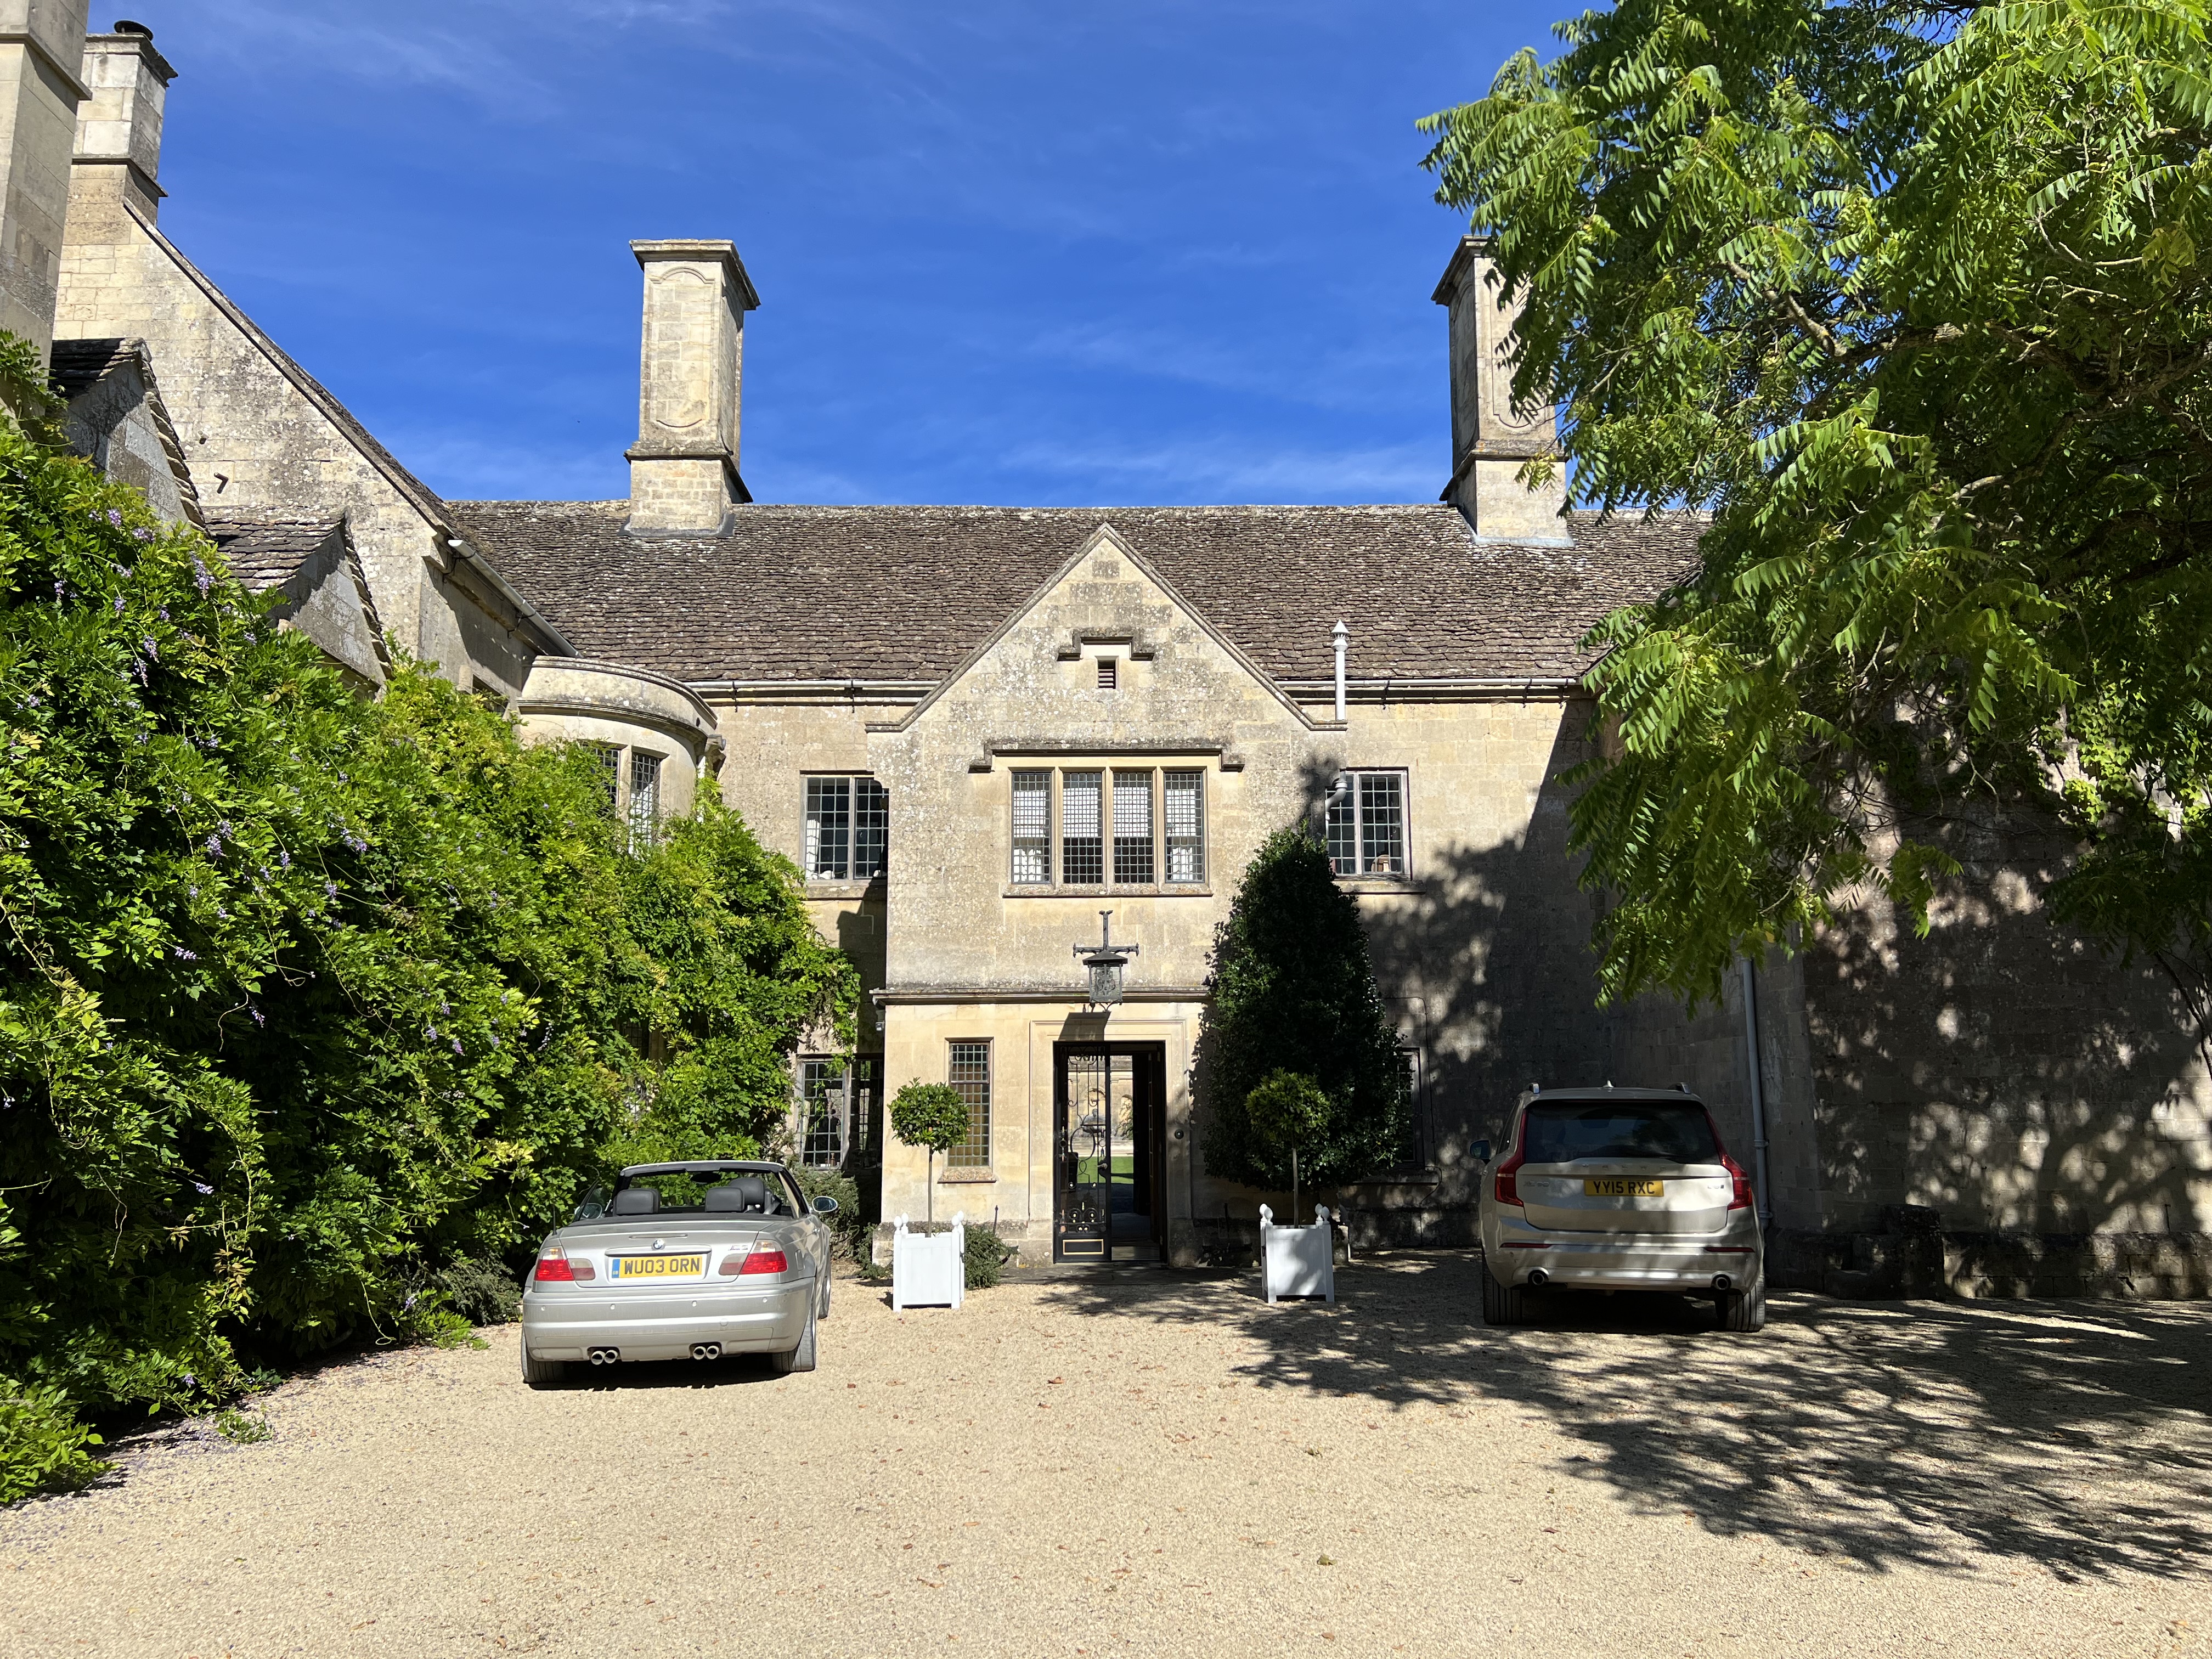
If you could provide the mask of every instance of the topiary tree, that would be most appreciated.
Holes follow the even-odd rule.
[[[1309,829],[1295,826],[1270,836],[1249,864],[1216,940],[1199,1046],[1199,1086],[1206,1116],[1202,1143],[1207,1169],[1218,1177],[1279,1189],[1290,1182],[1291,1146],[1296,1145],[1305,1176],[1321,1185],[1357,1179],[1386,1168],[1404,1140],[1409,1109],[1395,1036],[1374,979],[1366,936],[1353,898],[1337,884],[1325,850]],[[1326,1099],[1326,1117],[1313,1127],[1297,1116],[1303,1091],[1262,1087],[1291,1073]],[[1252,1111],[1255,1094],[1263,1095],[1259,1122]],[[1282,1138],[1291,1123],[1301,1140]]]
[[[1291,1165],[1293,1220],[1299,1217],[1299,1154],[1302,1149],[1317,1145],[1328,1131],[1331,1110],[1329,1097],[1309,1076],[1279,1068],[1246,1097],[1245,1106],[1252,1141],[1274,1158],[1287,1152]]]
[[[926,1189],[926,1220],[933,1221],[933,1160],[936,1154],[948,1151],[966,1134],[969,1121],[968,1103],[957,1090],[945,1084],[927,1084],[915,1079],[899,1091],[890,1105],[890,1115],[892,1128],[907,1145],[925,1146],[928,1153],[928,1179]]]

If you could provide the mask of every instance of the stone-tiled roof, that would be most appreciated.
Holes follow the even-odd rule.
[[[116,368],[141,362],[144,343],[132,337],[55,339],[52,343],[50,359],[50,379],[63,398],[73,399],[97,384]]]
[[[1334,672],[1329,628],[1340,616],[1352,629],[1354,678],[1569,678],[1589,665],[1578,638],[1613,607],[1655,594],[1694,565],[1698,520],[1575,521],[1573,547],[1479,542],[1449,506],[1043,508],[744,506],[727,538],[638,541],[621,535],[625,502],[449,502],[507,580],[589,657],[646,666],[681,679],[933,681],[948,673],[1061,565],[1099,524],[1109,524],[1263,670],[1284,680],[1321,680]]]
[[[285,585],[307,564],[319,556],[343,557],[343,520],[339,516],[233,511],[207,513],[209,533],[243,584],[257,592]]]

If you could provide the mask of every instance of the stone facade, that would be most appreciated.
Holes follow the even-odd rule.
[[[2212,1080],[2161,982],[2065,935],[2028,896],[2068,852],[2046,830],[1999,816],[1953,833],[1966,872],[1921,940],[1869,902],[1790,957],[1732,975],[1719,1006],[1691,1012],[1661,999],[1600,1011],[1589,940],[1598,911],[1567,850],[1567,773],[1592,752],[1583,640],[1594,622],[1693,569],[1699,523],[1679,514],[1632,524],[1567,514],[1558,480],[1530,483],[1557,441],[1554,411],[1512,401],[1515,308],[1481,240],[1461,243],[1433,296],[1446,309],[1453,431],[1441,504],[1363,507],[793,507],[754,504],[738,469],[744,321],[760,297],[728,241],[643,241],[639,429],[622,502],[444,502],[415,477],[158,230],[160,133],[173,71],[142,32],[89,36],[69,4],[0,1],[0,313],[88,374],[71,408],[82,449],[193,519],[372,693],[391,670],[385,637],[508,705],[530,738],[596,745],[617,805],[643,830],[714,790],[797,868],[816,925],[858,963],[867,995],[855,1068],[825,1111],[842,1055],[799,1056],[791,1136],[799,1155],[861,1161],[878,1179],[881,1211],[994,1219],[1033,1256],[1075,1251],[1078,1174],[1127,1209],[1098,1225],[1116,1255],[1188,1263],[1240,1247],[1266,1194],[1215,1179],[1198,1153],[1208,1105],[1194,1060],[1211,945],[1251,852],[1282,823],[1330,829],[1342,883],[1358,899],[1415,1091],[1417,1134],[1395,1166],[1338,1194],[1362,1243],[1468,1243],[1480,1167],[1474,1156],[1528,1084],[1686,1083],[1706,1098],[1773,1213],[1777,1275],[1850,1291],[2203,1292],[2212,1219]],[[975,1134],[933,1165],[882,1133],[883,1098],[909,1078],[956,1083],[975,1104]],[[1133,957],[1119,1003],[1093,1002],[1079,959],[1106,912]]]

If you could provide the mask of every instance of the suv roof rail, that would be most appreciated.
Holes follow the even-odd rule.
[[[1686,1081],[1678,1081],[1674,1086],[1678,1091],[1685,1095],[1689,1095],[1692,1091]]]

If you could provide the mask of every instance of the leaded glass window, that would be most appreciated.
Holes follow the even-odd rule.
[[[805,781],[802,866],[807,878],[814,880],[872,880],[883,872],[887,857],[888,795],[882,784],[869,775],[851,776],[810,776]]]
[[[990,1165],[991,1105],[990,1049],[989,1041],[957,1041],[948,1043],[948,1082],[968,1105],[969,1119],[966,1134],[948,1151],[948,1167],[987,1168]]]
[[[657,839],[659,811],[659,777],[661,757],[632,750],[629,819],[633,842],[648,846]]]
[[[1097,771],[1064,773],[1062,777],[1061,847],[1062,882],[1069,885],[1100,884],[1105,880],[1103,840],[1102,774]]]
[[[1117,884],[1146,885],[1155,880],[1152,814],[1152,772],[1149,770],[1116,770],[1113,775],[1114,880]]]
[[[1164,775],[1164,812],[1166,837],[1166,880],[1170,884],[1201,884],[1205,878],[1203,773],[1196,770],[1169,770]]]
[[[1400,771],[1361,771],[1340,775],[1328,799],[1325,826],[1326,842],[1333,868],[1338,875],[1403,875],[1407,872],[1406,841],[1406,775]]]
[[[1051,880],[1050,828],[1050,772],[1042,770],[1026,770],[1012,774],[1012,826],[1013,845],[1012,879],[1015,884],[1044,884]]]

